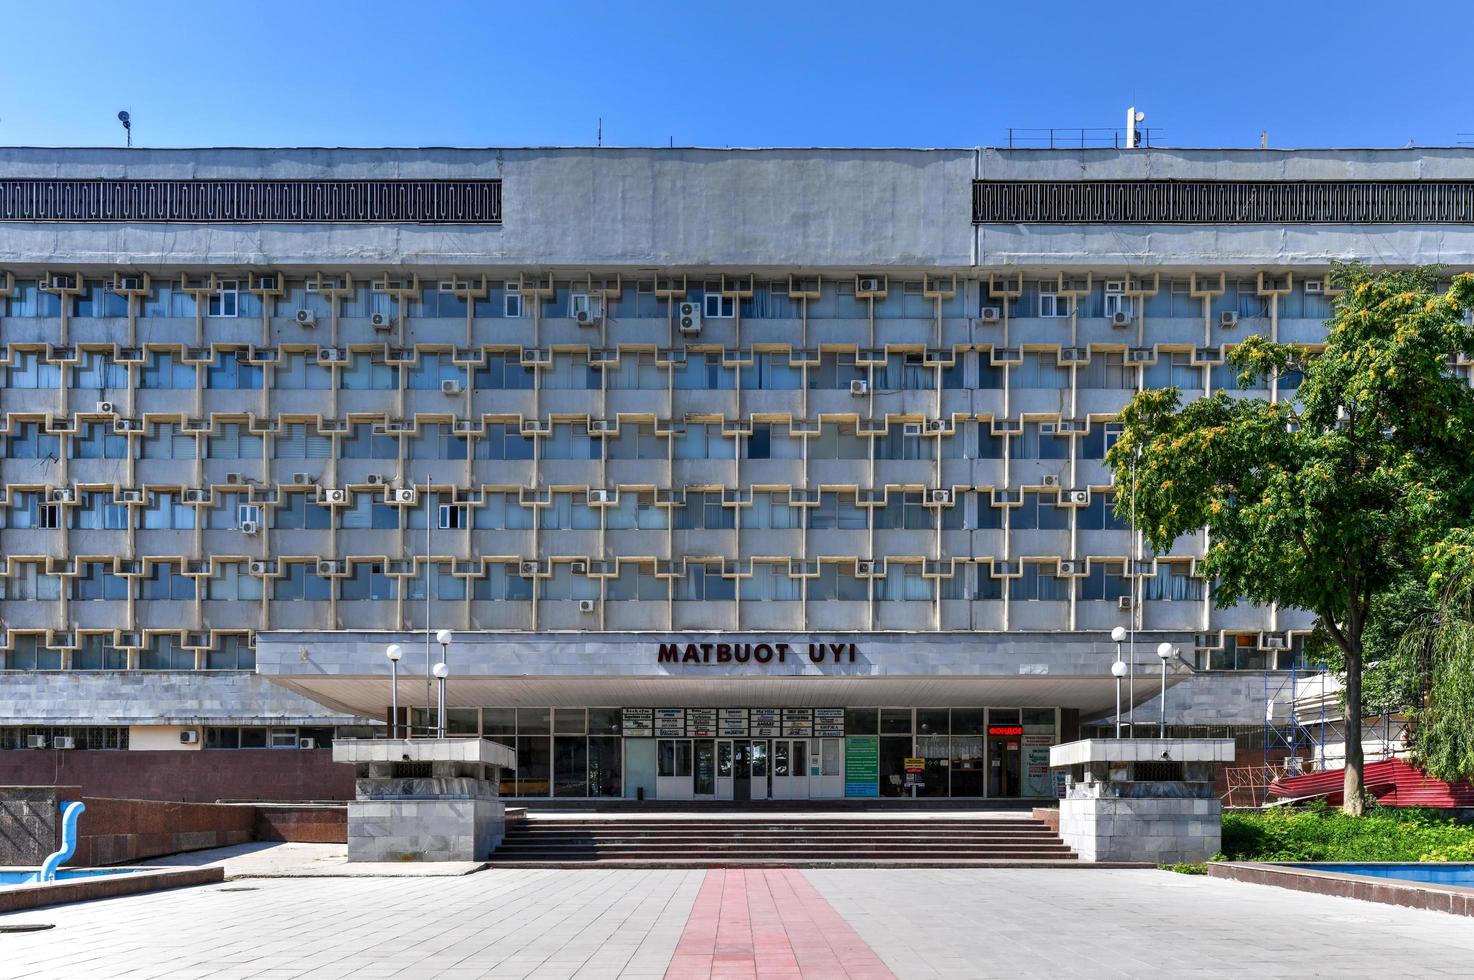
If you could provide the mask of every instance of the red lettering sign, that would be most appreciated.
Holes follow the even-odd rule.
[[[989,726],[987,730],[988,735],[993,736],[1017,736],[1022,735],[1022,730],[1021,726]]]

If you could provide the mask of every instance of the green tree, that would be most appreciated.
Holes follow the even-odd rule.
[[[1400,660],[1413,665],[1409,671],[1426,685],[1426,700],[1415,716],[1415,747],[1423,768],[1434,777],[1452,781],[1474,776],[1474,530],[1461,527],[1431,549],[1427,555],[1428,579],[1426,585],[1436,609],[1422,616],[1404,636]]]
[[[1107,456],[1118,486],[1128,486],[1135,467],[1137,523],[1155,552],[1165,552],[1177,537],[1205,528],[1209,539],[1202,568],[1221,607],[1243,601],[1311,609],[1345,661],[1346,812],[1360,815],[1363,804],[1361,735],[1364,655],[1374,605],[1469,508],[1474,447],[1474,391],[1448,368],[1451,355],[1474,348],[1474,332],[1463,314],[1474,302],[1474,277],[1463,275],[1441,291],[1435,269],[1372,272],[1361,266],[1340,266],[1332,278],[1340,289],[1323,352],[1311,357],[1306,349],[1252,335],[1231,351],[1231,362],[1240,372],[1240,386],[1293,369],[1305,375],[1296,398],[1277,402],[1222,392],[1183,405],[1177,389],[1140,391],[1122,412],[1123,435]],[[1128,516],[1129,494],[1117,494],[1117,515]]]

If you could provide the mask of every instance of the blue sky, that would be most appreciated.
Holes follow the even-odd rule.
[[[0,64],[0,145],[121,145],[116,111],[130,109],[139,145],[592,145],[602,115],[605,145],[1001,145],[1010,127],[1120,127],[1133,99],[1163,145],[1252,147],[1266,129],[1272,146],[1450,145],[1474,138],[1474,77],[1458,39],[1467,33],[1468,6],[1443,0],[1416,4],[1279,2],[997,3],[746,2],[622,3],[321,2],[97,2],[0,0],[8,40]]]

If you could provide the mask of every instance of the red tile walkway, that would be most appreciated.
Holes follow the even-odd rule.
[[[894,975],[873,951],[797,869],[766,870],[708,870],[666,974],[666,980],[755,980],[773,978],[895,980]]]

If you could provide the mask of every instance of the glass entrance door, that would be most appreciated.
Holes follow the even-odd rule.
[[[1020,737],[1016,735],[992,736],[988,737],[989,797],[1014,798],[1021,796],[1020,765]]]
[[[749,744],[749,767],[748,793],[747,797],[737,796],[738,799],[766,800],[770,798],[770,765],[771,743],[766,739],[753,739]]]
[[[807,739],[778,739],[773,741],[772,775],[774,799],[809,799],[809,743]]]
[[[738,764],[737,755],[737,743],[727,739],[716,741],[716,798],[722,800],[734,800]]]
[[[716,742],[711,739],[695,739],[694,744],[694,774],[693,793],[696,798],[715,799],[717,790],[716,759]]]

